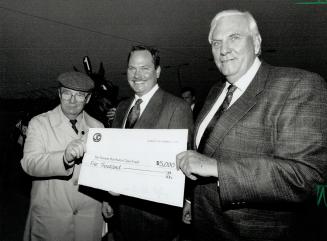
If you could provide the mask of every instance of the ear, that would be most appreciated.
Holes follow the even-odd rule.
[[[260,34],[257,34],[253,36],[253,41],[255,53],[258,57],[261,53],[261,44],[262,40]]]
[[[85,104],[87,104],[89,102],[92,94],[90,94],[86,97]]]
[[[159,65],[156,70],[156,74],[157,80],[160,76],[161,70],[161,68]]]

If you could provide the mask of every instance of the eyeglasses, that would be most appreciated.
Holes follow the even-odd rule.
[[[72,97],[74,97],[77,102],[81,102],[85,101],[85,100],[89,94],[82,93],[78,92],[74,94],[68,91],[63,91],[62,93],[61,91],[61,96],[63,100],[71,100]]]

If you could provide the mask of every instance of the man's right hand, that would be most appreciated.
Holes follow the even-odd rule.
[[[108,117],[108,121],[112,121],[114,119],[116,112],[116,108],[110,108],[108,112],[106,114],[107,119]]]
[[[74,164],[75,160],[80,158],[83,157],[85,150],[86,150],[84,141],[80,139],[76,139],[76,140],[71,141],[67,146],[64,153],[64,160],[67,165],[70,166]]]
[[[217,162],[215,159],[211,158],[192,150],[188,150],[178,154],[176,157],[176,166],[178,171],[179,169],[184,173],[186,177],[190,178],[192,180],[197,180],[197,176],[208,177],[218,177]]]

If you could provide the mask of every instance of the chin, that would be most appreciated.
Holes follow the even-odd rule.
[[[232,71],[228,70],[223,70],[221,71],[223,75],[227,77],[236,74]]]
[[[140,88],[136,87],[138,88],[133,88],[133,89],[136,94],[141,93],[145,90],[142,88]]]

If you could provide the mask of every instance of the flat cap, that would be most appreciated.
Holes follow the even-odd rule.
[[[68,72],[60,74],[57,79],[61,86],[67,88],[72,89],[78,91],[82,91],[87,92],[91,91],[94,87],[94,81],[87,75],[83,73],[74,71],[72,72]]]

